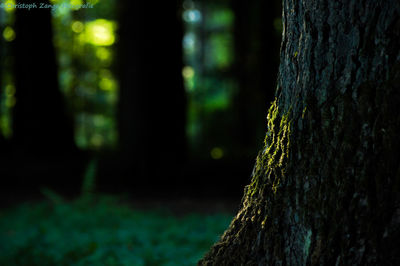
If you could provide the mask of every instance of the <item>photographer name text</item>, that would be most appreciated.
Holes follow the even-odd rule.
[[[25,9],[29,10],[34,9],[50,9],[54,11],[61,8],[73,9],[77,10],[78,9],[84,9],[93,8],[93,4],[88,3],[84,4],[73,4],[67,3],[55,4],[51,4],[39,2],[40,3],[32,3],[28,4],[22,3],[18,4],[8,3],[0,3],[0,9]]]

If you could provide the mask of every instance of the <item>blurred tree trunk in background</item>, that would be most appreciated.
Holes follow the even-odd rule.
[[[120,96],[119,107],[120,161],[121,165],[120,169],[126,177],[136,184],[143,182],[154,185],[154,178],[160,179],[156,181],[162,188],[162,184],[172,184],[178,180],[182,170],[183,159],[185,158],[185,114],[186,102],[182,74],[182,43],[183,27],[181,19],[181,1],[161,1],[156,3],[149,1],[131,1],[125,0],[120,4],[119,53]]]
[[[234,132],[242,150],[251,147],[258,149],[261,143],[265,129],[264,123],[261,129],[259,121],[264,121],[268,104],[274,100],[274,89],[276,85],[276,76],[279,64],[279,47],[281,39],[281,34],[274,29],[274,19],[281,17],[280,0],[268,1],[257,0],[253,1],[232,0],[232,5],[235,16],[234,33],[235,55],[235,76],[238,81],[239,89],[234,100],[235,112],[238,119]],[[260,133],[255,139],[254,135],[255,133]]]
[[[25,9],[16,9],[16,21],[15,25],[17,37],[14,42],[16,86],[16,91],[17,103],[14,109],[14,134],[13,138],[16,144],[25,152],[47,156],[62,155],[75,148],[73,133],[73,126],[69,118],[67,117],[62,95],[58,85],[58,73],[53,41],[50,9],[38,9],[29,10]]]
[[[3,97],[4,91],[3,74],[4,68],[4,64],[5,54],[4,56],[5,50],[5,43],[4,39],[1,35],[0,38],[0,106],[2,106]],[[0,124],[0,156],[3,154],[2,149],[4,145],[5,141],[5,138],[2,131],[2,125]],[[1,23],[3,14],[4,11],[0,11],[0,32],[4,32],[4,27]],[[0,115],[2,114],[2,110],[0,110]],[[0,119],[0,123],[3,123],[2,122],[1,117]]]
[[[5,51],[4,44],[5,43],[4,39],[1,35],[0,38],[0,106],[4,105],[3,104],[2,102],[4,99],[4,81],[3,81],[4,61],[5,57],[4,52]],[[1,124],[0,125],[0,160],[3,161],[7,151],[7,141],[1,129],[3,125]],[[0,32],[3,32],[4,28],[5,27],[0,27]],[[0,22],[2,18],[1,16],[3,15],[1,11],[0,11]],[[3,122],[0,117],[0,123],[3,123]],[[0,114],[2,114],[2,110],[0,110]],[[2,26],[1,23],[0,26]]]
[[[65,172],[63,171],[57,173],[46,170],[53,166],[49,161],[60,163],[60,160],[75,158],[77,151],[74,140],[73,123],[66,113],[63,97],[58,85],[58,75],[56,59],[53,43],[53,38],[50,9],[43,9],[37,8],[29,10],[17,7],[15,24],[16,38],[13,43],[13,52],[15,60],[16,104],[13,110],[13,148],[18,165],[25,160],[34,167],[38,167],[38,163],[43,165],[43,169],[37,171],[48,171],[48,177],[57,180],[56,176],[61,175]],[[28,3],[38,3],[34,1],[24,1]],[[64,165],[71,170],[71,165]]]
[[[400,128],[399,106],[400,102],[400,3],[396,1],[312,1],[300,0],[296,1],[284,1],[284,29],[276,100],[269,110],[268,127],[264,149],[257,158],[251,184],[246,187],[240,210],[221,239],[198,264],[205,265],[400,265],[400,141],[398,135]]]

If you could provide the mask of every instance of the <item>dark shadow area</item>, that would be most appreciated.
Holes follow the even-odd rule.
[[[91,159],[98,160],[96,172],[96,190],[100,192],[125,193],[139,196],[195,196],[200,197],[217,196],[240,197],[244,185],[248,183],[257,150],[262,145],[267,104],[273,100],[280,34],[279,23],[279,3],[248,2],[230,1],[161,3],[154,7],[152,3],[124,1],[117,6],[107,1],[89,8],[58,7],[53,9],[25,8],[3,9],[1,64],[2,68],[2,134],[1,143],[3,196],[38,194],[42,187],[49,187],[63,194],[72,196],[80,193],[84,172]],[[68,11],[71,17],[66,23],[62,13]],[[106,130],[95,128],[98,124],[106,124]],[[112,25],[112,32],[106,32],[108,24]],[[106,101],[114,96],[118,99]]]
[[[71,218],[86,219],[85,210],[94,209],[99,220],[113,207],[122,206],[142,212],[138,217],[153,217],[152,210],[161,210],[161,214],[154,214],[156,224],[167,217],[198,215],[197,220],[217,214],[214,228],[207,239],[199,241],[199,249],[188,257],[197,259],[223,230],[238,206],[244,186],[248,184],[257,152],[262,145],[266,126],[267,107],[274,97],[281,31],[279,0],[269,3],[259,0],[244,2],[238,0],[198,1],[162,1],[156,4],[148,1],[117,1],[106,0],[90,1],[43,1],[44,8],[39,8],[40,3],[34,1],[10,2],[0,8],[0,198],[3,218],[45,225],[41,217],[48,216],[51,224],[48,230],[58,234],[59,211]],[[62,259],[63,263],[77,261],[89,254],[97,254],[101,240],[75,240],[86,247],[84,254],[74,250]],[[51,263],[61,263],[47,257],[46,252],[31,250],[26,245],[26,255],[17,264],[22,265],[31,259],[37,263],[41,260]],[[173,229],[181,223],[202,227],[188,218],[170,222]],[[30,226],[6,230],[6,238],[11,236],[18,231],[28,233]],[[169,260],[164,257],[159,261],[147,257],[142,263],[161,263]],[[31,239],[45,245],[36,228]],[[125,219],[124,209],[115,216]],[[29,257],[38,252],[43,255],[36,258]],[[0,227],[5,230],[9,224],[4,222]],[[103,195],[114,195],[114,201]],[[40,218],[25,218],[25,214]],[[9,262],[1,256],[0,262]]]

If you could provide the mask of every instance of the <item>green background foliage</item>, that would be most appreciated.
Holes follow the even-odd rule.
[[[70,202],[51,201],[24,204],[15,208],[0,212],[0,265],[123,265],[194,265],[223,232],[233,216],[229,214],[210,214],[190,213],[178,216],[165,209],[141,210],[133,208],[115,197],[103,196],[90,203],[77,200]]]

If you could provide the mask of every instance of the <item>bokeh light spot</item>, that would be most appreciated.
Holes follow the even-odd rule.
[[[79,21],[74,21],[76,22],[73,22],[71,26],[72,30],[76,33],[81,33],[84,29],[84,25],[83,23]]]
[[[86,41],[94,45],[103,46],[108,46],[112,45],[115,41],[115,36],[114,32],[116,27],[116,23],[108,20],[102,19],[98,19],[93,21],[89,22],[86,23]]]
[[[182,74],[185,79],[189,79],[193,78],[195,73],[194,69],[190,66],[185,66],[182,71]]]
[[[5,90],[6,96],[9,97],[14,96],[14,95],[16,91],[15,86],[11,84],[7,84],[9,85],[6,85]]]
[[[201,21],[202,17],[202,16],[200,11],[196,9],[191,9],[193,10],[187,10],[183,12],[183,18],[186,22],[190,22],[195,23]]]
[[[70,3],[73,10],[78,10],[82,4],[82,0],[71,0]]]
[[[224,154],[223,150],[219,147],[215,147],[211,150],[210,154],[212,158],[216,160],[221,159],[224,155]]]
[[[10,42],[14,40],[16,36],[15,31],[9,26],[8,26],[4,29],[3,33],[3,37],[6,41]]]
[[[104,77],[103,79],[102,77],[99,83],[99,87],[101,90],[108,91],[115,91],[117,86],[115,80],[110,78]]]
[[[106,48],[102,47],[99,47],[96,51],[96,56],[101,60],[105,61],[109,59],[110,59],[111,55],[110,51]]]
[[[14,7],[16,3],[15,4],[15,0],[6,0],[4,3],[4,8],[6,12],[10,13],[15,11],[15,7]]]

